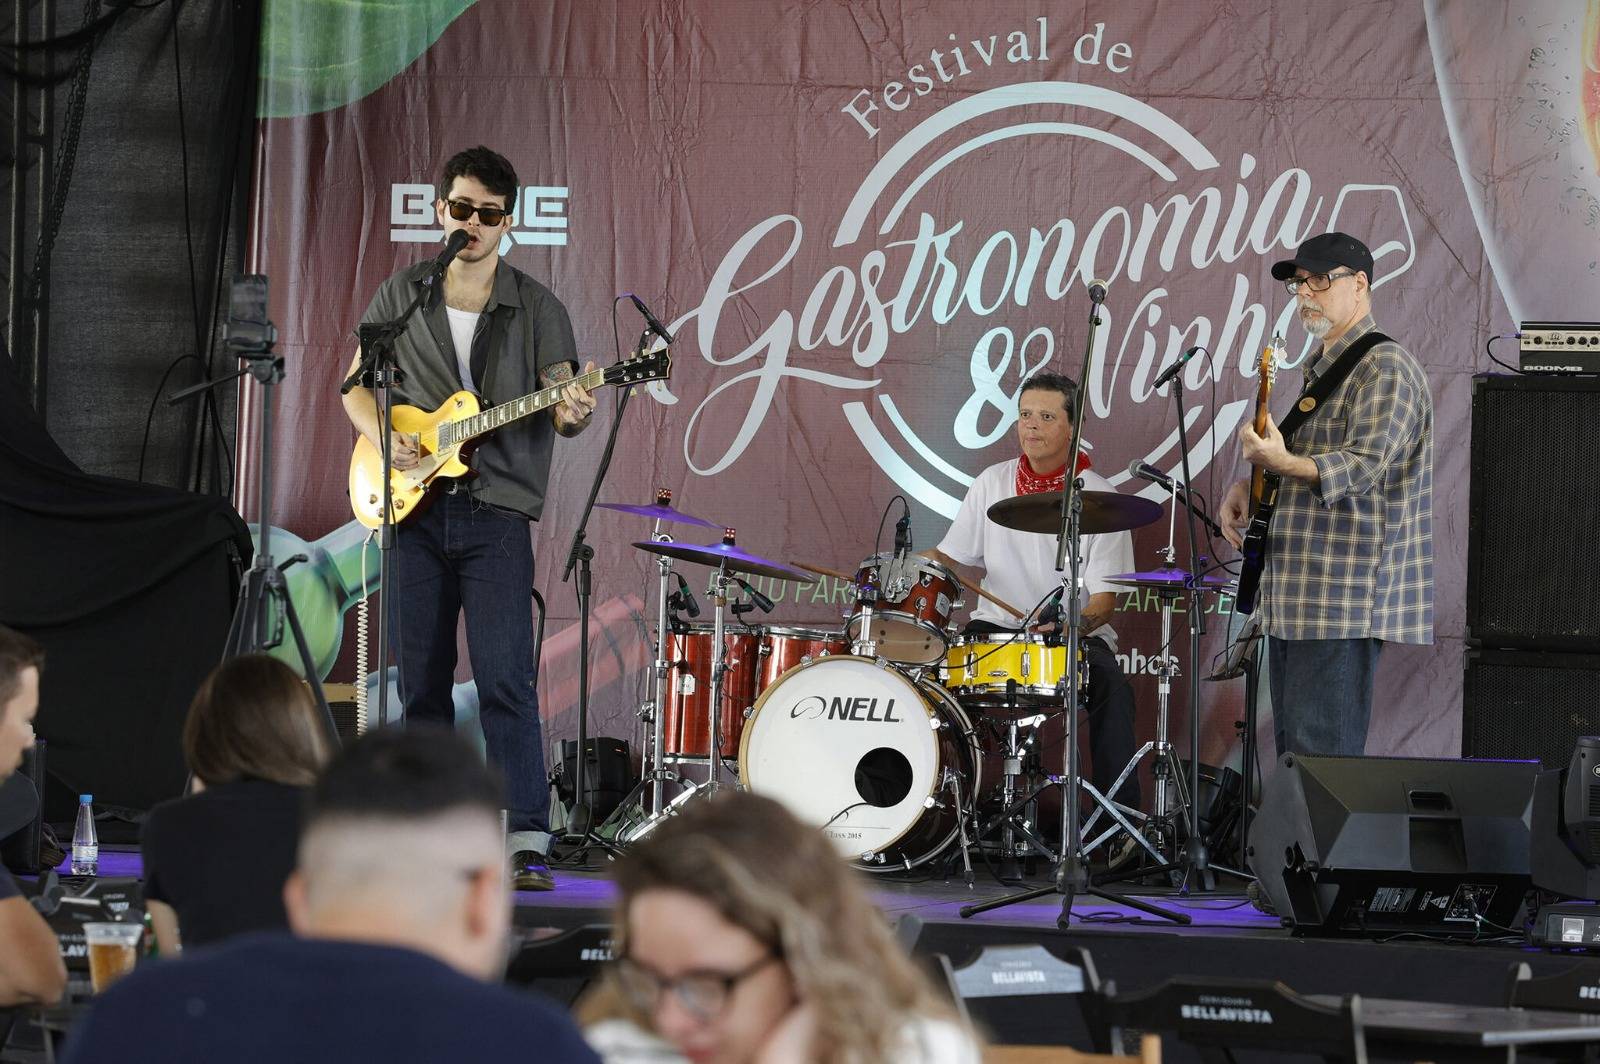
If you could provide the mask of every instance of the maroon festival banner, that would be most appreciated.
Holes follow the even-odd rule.
[[[1388,648],[1383,659],[1369,753],[1451,756],[1459,752],[1471,375],[1488,369],[1483,340],[1525,318],[1582,319],[1596,296],[1592,92],[1595,4],[1396,3],[1376,18],[1325,5],[1048,3],[788,4],[718,0],[540,3],[420,3],[378,25],[336,5],[270,4],[253,268],[268,275],[289,376],[281,390],[274,512],[307,542],[352,543],[344,481],[352,434],[337,400],[359,316],[382,277],[434,251],[433,180],[448,154],[484,142],[511,158],[526,186],[503,254],[565,301],[585,356],[611,363],[613,297],[636,291],[677,334],[672,377],[631,402],[602,500],[642,503],[669,487],[679,508],[736,528],[741,548],[850,572],[876,549],[874,534],[893,495],[909,499],[917,548],[936,545],[974,474],[1015,453],[1013,409],[1021,380],[1038,369],[1080,373],[1092,277],[1110,282],[1086,391],[1084,434],[1094,465],[1121,489],[1165,503],[1162,521],[1134,532],[1137,567],[1157,569],[1170,536],[1186,561],[1187,535],[1162,489],[1126,477],[1130,459],[1179,468],[1175,402],[1151,380],[1189,345],[1206,347],[1183,373],[1193,476],[1213,502],[1241,471],[1235,434],[1252,407],[1256,359],[1274,331],[1289,337],[1289,387],[1310,346],[1269,266],[1309,234],[1340,228],[1364,238],[1376,256],[1375,317],[1426,365],[1436,405],[1436,644]],[[628,545],[651,532],[641,519],[597,510],[591,732],[638,740],[635,709],[647,690],[655,572],[651,557]],[[588,434],[558,444],[548,503],[536,535],[540,586],[549,608],[541,692],[550,742],[576,731],[576,604],[559,573],[609,424],[610,394]],[[1138,699],[1140,741],[1154,734],[1162,604],[1156,594],[1130,591],[1115,622]],[[759,585],[779,602],[772,623],[837,625],[852,596],[844,581]],[[1237,682],[1203,684],[1203,759],[1231,757],[1244,693]],[[1210,598],[1202,661],[1191,661],[1181,600],[1172,639],[1185,677],[1224,647],[1232,602]],[[1172,736],[1187,741],[1186,683],[1174,687]],[[330,679],[354,680],[348,632]],[[640,329],[626,304],[618,314],[625,349]],[[329,47],[356,64],[319,63]],[[699,590],[706,571],[682,567]]]

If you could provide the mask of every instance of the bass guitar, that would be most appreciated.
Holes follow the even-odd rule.
[[[466,390],[454,393],[434,411],[398,404],[391,411],[394,431],[417,436],[421,459],[413,469],[392,471],[390,479],[393,520],[398,524],[422,507],[429,488],[440,478],[455,478],[470,475],[469,452],[477,439],[494,430],[557,405],[566,385],[573,382],[590,391],[602,385],[630,386],[670,377],[670,355],[666,349],[642,354],[483,410],[476,395]],[[383,480],[381,451],[364,436],[358,438],[350,461],[349,494],[354,515],[363,526],[374,530],[383,524]]]
[[[1237,612],[1248,615],[1254,611],[1260,580],[1266,560],[1270,542],[1269,528],[1281,480],[1278,475],[1256,466],[1251,477],[1251,518],[1241,547],[1242,561],[1234,607]],[[1258,368],[1258,387],[1254,417],[1254,431],[1259,435],[1265,433],[1270,416],[1269,401],[1280,354],[1284,346],[1284,337],[1274,336],[1262,352]]]

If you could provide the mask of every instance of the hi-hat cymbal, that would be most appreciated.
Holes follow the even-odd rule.
[[[597,508],[602,508],[668,522],[685,524],[711,528],[719,528],[724,526],[683,512],[661,503],[648,505],[643,505],[601,502],[595,504]]]
[[[1083,535],[1123,531],[1154,522],[1160,515],[1162,506],[1152,501],[1115,492],[1081,491],[1082,505],[1080,531]],[[1019,531],[1054,534],[1059,530],[1063,492],[1044,492],[1005,499],[990,506],[987,512],[989,518],[999,524]]]
[[[672,509],[672,488],[661,488],[656,494],[656,502],[637,507],[631,502],[594,502],[602,510],[618,510],[619,514],[634,514],[640,517],[647,517],[656,522],[671,522],[677,525],[698,525],[702,528],[722,528],[722,526],[679,510]]]
[[[643,541],[632,543],[636,547],[647,552],[714,567],[726,565],[727,571],[767,576],[775,579],[803,583],[813,583],[816,577],[776,561],[751,554],[726,541],[717,544],[703,545]]]
[[[1183,569],[1168,567],[1159,570],[1127,573],[1106,577],[1106,582],[1125,586],[1158,589],[1187,590],[1192,586],[1192,575]],[[1232,586],[1232,581],[1220,575],[1202,575],[1200,585],[1203,590],[1210,591],[1224,590]]]

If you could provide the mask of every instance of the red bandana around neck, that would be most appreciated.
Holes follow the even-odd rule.
[[[1027,457],[1024,455],[1019,458],[1015,485],[1016,495],[1023,495],[1063,491],[1065,484],[1065,464],[1050,474],[1038,474],[1034,472]],[[1089,457],[1085,452],[1079,451],[1076,466],[1075,475],[1089,469],[1091,465]]]

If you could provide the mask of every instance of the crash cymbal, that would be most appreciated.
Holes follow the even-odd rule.
[[[1126,573],[1104,578],[1107,582],[1126,586],[1159,589],[1188,590],[1191,586],[1191,574],[1185,570],[1170,567],[1152,571]],[[1212,574],[1201,576],[1201,587],[1208,591],[1219,591],[1232,587],[1232,580],[1222,576]]]
[[[803,583],[813,583],[816,577],[778,562],[749,553],[737,547],[729,534],[720,544],[701,545],[645,541],[632,543],[636,547],[647,552],[714,567],[725,565],[730,572],[768,576],[775,579]]]
[[[1161,513],[1161,505],[1152,501],[1115,492],[1086,490],[1081,492],[1083,506],[1079,529],[1082,534],[1095,534],[1121,531],[1139,527],[1157,520]],[[1063,492],[1044,492],[1005,499],[989,507],[987,514],[990,519],[1006,527],[1021,531],[1054,534],[1059,528]]]
[[[666,522],[686,524],[710,528],[719,528],[725,526],[676,510],[670,506],[672,491],[665,489],[658,491],[656,503],[649,505],[643,505],[616,503],[595,503],[596,507],[635,515]]]

